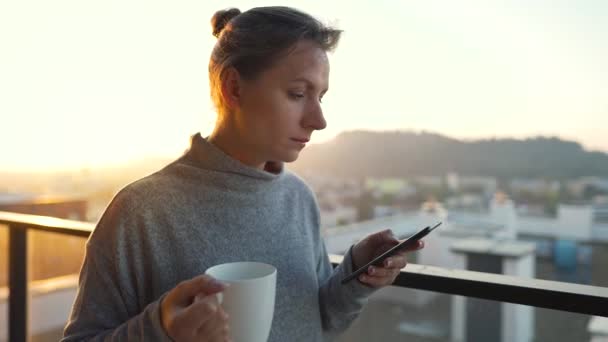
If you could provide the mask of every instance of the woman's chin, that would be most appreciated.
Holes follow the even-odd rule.
[[[288,163],[296,161],[298,159],[300,151],[299,151],[291,150],[293,151],[288,151],[285,153],[283,153],[280,159],[281,159],[281,161]]]

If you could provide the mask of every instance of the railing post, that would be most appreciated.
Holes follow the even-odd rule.
[[[14,342],[26,342],[28,330],[27,324],[28,308],[27,255],[27,231],[26,227],[11,224],[9,227],[9,325],[9,341]]]

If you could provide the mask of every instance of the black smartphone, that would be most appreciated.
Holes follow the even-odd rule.
[[[367,271],[368,267],[372,265],[377,266],[382,265],[385,259],[393,255],[400,250],[411,246],[421,239],[427,235],[442,224],[442,221],[432,227],[428,226],[418,232],[407,239],[403,241],[396,245],[358,269],[343,279],[342,279],[341,283],[344,284],[355,278],[361,274]]]

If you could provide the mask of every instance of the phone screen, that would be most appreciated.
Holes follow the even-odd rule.
[[[428,226],[424,228],[418,232],[407,239],[401,242],[375,258],[346,277],[340,283],[344,284],[348,282],[367,270],[369,266],[374,265],[382,265],[385,259],[393,255],[397,252],[412,245],[427,235],[442,224],[442,221],[432,227]]]

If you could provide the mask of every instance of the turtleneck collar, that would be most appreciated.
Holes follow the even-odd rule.
[[[194,166],[209,170],[221,172],[237,174],[253,178],[270,181],[278,178],[284,174],[284,166],[282,162],[267,162],[264,171],[245,164],[233,158],[216,146],[210,143],[207,139],[202,137],[199,132],[191,137],[191,142],[190,149],[185,153],[185,158],[191,161]]]

